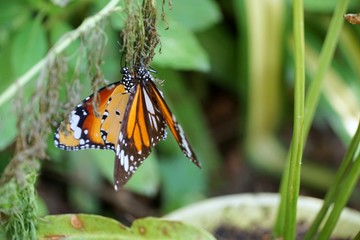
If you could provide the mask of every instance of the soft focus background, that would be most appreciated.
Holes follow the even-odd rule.
[[[292,133],[293,109],[293,65],[291,1],[240,0],[236,1],[194,0],[172,0],[172,11],[165,3],[166,23],[159,21],[159,30],[161,42],[161,53],[157,52],[151,67],[157,71],[156,78],[164,80],[161,88],[170,107],[177,117],[203,166],[202,170],[197,169],[182,153],[171,135],[157,146],[124,189],[116,192],[112,189],[114,152],[90,150],[74,152],[67,152],[54,148],[52,132],[48,136],[47,158],[41,159],[41,172],[38,177],[37,186],[39,198],[40,214],[52,214],[80,212],[98,214],[115,218],[127,223],[144,216],[158,216],[196,201],[214,196],[250,192],[277,192],[282,170]],[[360,26],[345,23],[331,67],[324,82],[323,91],[305,150],[303,164],[301,194],[322,198],[332,180],[360,118]],[[86,17],[96,14],[108,2],[103,0],[53,1],[35,0],[0,1],[0,95],[21,76],[39,61],[63,34],[79,26]],[[92,93],[91,82],[96,76],[100,76],[99,86],[119,80],[122,54],[120,34],[126,14],[121,11],[114,14],[90,33],[84,35],[58,57],[62,59],[54,70],[55,74],[62,73],[63,82],[58,90],[62,103],[56,106],[59,118],[53,120],[53,132],[61,120],[60,115],[66,114],[83,99]],[[30,97],[38,86],[40,75],[18,90],[17,95],[0,106],[0,175],[14,154],[16,137],[28,131],[16,124],[22,109],[29,101]],[[305,21],[307,79],[310,83],[317,66],[318,57],[337,1],[305,0]],[[360,189],[359,184],[348,206],[360,210]],[[360,12],[360,2],[352,0],[349,12]],[[158,0],[160,14],[162,1]]]

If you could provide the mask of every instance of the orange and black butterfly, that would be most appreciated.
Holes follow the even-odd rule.
[[[123,76],[121,81],[111,84],[100,89],[98,92],[96,115],[93,105],[93,95],[86,98],[70,113],[68,122],[64,122],[65,126],[57,130],[55,134],[54,142],[57,147],[63,150],[100,149],[109,149],[115,151],[114,185],[116,190],[127,182],[143,161],[148,157],[151,152],[151,148],[158,144],[160,140],[165,139],[167,135],[166,126],[168,126],[175,139],[183,152],[193,163],[200,167],[200,165],[181,127],[177,122],[175,117],[171,112],[163,98],[162,94],[155,84],[155,80],[150,73],[145,67],[141,66],[132,71],[126,67],[122,68],[121,72]]]

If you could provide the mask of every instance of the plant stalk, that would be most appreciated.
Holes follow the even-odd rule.
[[[83,34],[88,31],[95,26],[102,20],[109,16],[113,12],[121,10],[121,7],[116,6],[120,0],[111,0],[100,12],[92,17],[87,18],[83,22],[78,28],[70,32],[65,35],[49,50],[47,55],[36,63],[33,67],[20,77],[3,92],[0,96],[0,107],[15,95],[19,89],[29,82],[48,62],[54,60],[55,56],[65,50],[71,43],[77,39]]]
[[[304,119],[305,87],[305,52],[304,29],[304,17],[303,2],[300,0],[293,0],[293,13],[294,17],[293,22],[295,56],[295,82],[294,125],[294,129],[291,147],[290,160],[288,173],[287,195],[285,202],[286,209],[285,222],[287,226],[283,228],[283,233],[284,239],[295,239],[296,229],[297,198],[298,199],[300,184],[301,162],[304,143]]]

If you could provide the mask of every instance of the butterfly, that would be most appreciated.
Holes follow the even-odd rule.
[[[115,190],[117,190],[126,183],[133,174],[146,158],[150,155],[152,148],[167,137],[166,127],[168,126],[171,132],[183,153],[197,166],[201,168],[200,164],[185,135],[183,130],[170,110],[163,97],[162,93],[155,84],[155,80],[148,70],[144,66],[140,66],[131,71],[126,67],[121,68],[122,77],[121,81],[113,83],[98,90],[96,95],[93,94],[86,98],[72,111],[68,117],[68,121],[63,121],[55,133],[54,138],[54,145],[62,150],[103,149],[113,150],[115,152],[114,185]],[[94,110],[94,99],[97,95],[97,106]]]

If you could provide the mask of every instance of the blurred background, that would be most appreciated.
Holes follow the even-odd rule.
[[[47,156],[41,159],[41,171],[37,179],[39,214],[90,213],[112,217],[126,223],[143,216],[159,216],[191,203],[215,196],[239,193],[258,192],[277,192],[292,133],[293,111],[293,62],[291,1],[238,0],[234,1],[196,0],[173,0],[171,4],[165,3],[166,22],[158,21],[161,44],[151,65],[158,72],[153,76],[164,81],[159,87],[163,92],[166,100],[185,132],[203,167],[200,171],[183,154],[171,135],[157,146],[125,187],[118,192],[114,191],[113,184],[114,152],[90,150],[73,152],[66,152],[53,147],[53,133],[60,122],[79,102],[93,92],[93,86],[101,87],[108,83],[119,81],[121,77],[121,31],[127,15],[122,10],[114,13],[94,29],[84,34],[59,55],[57,62],[51,66],[49,71],[59,82],[54,89],[60,100],[49,105],[50,112],[55,112],[48,135],[46,151]],[[332,181],[360,118],[360,26],[345,23],[334,58],[323,85],[323,91],[305,148],[302,173],[301,194],[322,198]],[[99,12],[109,2],[101,0],[51,0],[17,0],[13,1],[0,1],[0,97],[21,76],[34,66],[61,37],[65,33],[78,27],[86,18]],[[28,128],[16,122],[30,114],[37,115],[37,108],[33,108],[23,116],[23,109],[30,103],[35,92],[49,80],[40,74],[18,89],[16,94],[0,106],[0,175],[16,151],[15,143],[18,136],[27,134]],[[306,73],[308,84],[312,80],[329,23],[337,1],[305,0]],[[360,188],[359,184],[348,205],[360,211]],[[360,2],[352,0],[348,13],[360,13]],[[158,0],[159,16],[162,1]]]

